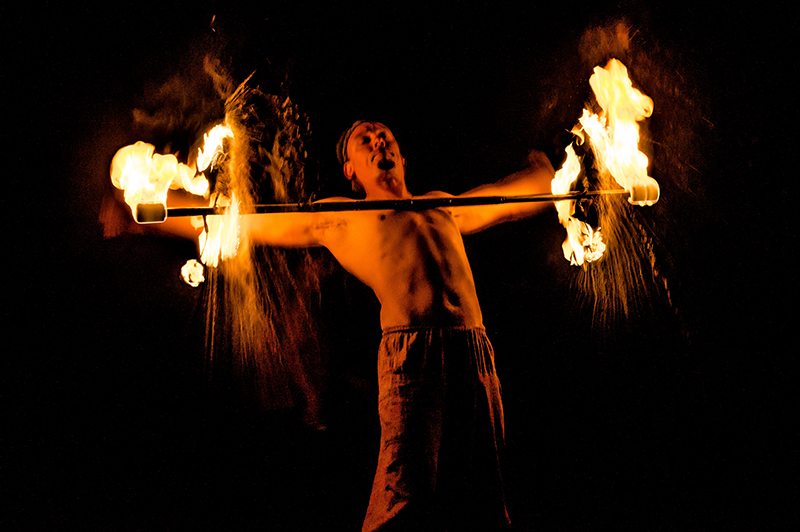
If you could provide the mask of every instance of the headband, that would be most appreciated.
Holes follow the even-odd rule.
[[[360,125],[368,121],[364,120],[358,120],[351,125],[341,136],[337,144],[337,156],[340,166],[343,166],[346,161],[348,160],[347,155],[347,148],[350,137],[355,129]]]

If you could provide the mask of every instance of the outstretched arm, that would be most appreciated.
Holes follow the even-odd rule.
[[[115,189],[105,196],[99,214],[99,222],[103,225],[104,237],[114,237],[124,234],[139,234],[146,233],[158,235],[180,237],[196,241],[200,233],[201,229],[192,224],[192,219],[188,217],[182,217],[168,218],[162,222],[145,224],[137,223],[131,209],[123,200],[122,191]],[[170,191],[167,199],[169,208],[180,207],[206,207],[209,203],[200,197],[181,192]]]
[[[245,214],[240,217],[240,229],[253,243],[283,247],[309,247],[321,245],[326,230],[335,224],[335,219],[327,213],[293,212],[253,215]],[[193,223],[193,217],[186,216],[168,217],[161,223],[140,224],[135,221],[128,206],[121,200],[121,193],[116,193],[112,199],[111,195],[104,203],[100,218],[106,236],[115,236],[126,232],[137,233],[145,232],[185,238],[196,242],[203,227]],[[168,198],[168,208],[181,207],[208,207],[208,201],[200,197],[178,192],[170,191]],[[352,201],[345,198],[332,198],[324,201]]]
[[[292,213],[264,214],[244,216],[242,222],[242,228],[254,243],[273,246],[292,248],[312,247],[321,245],[320,238],[320,230],[325,221],[319,213],[304,213],[296,212]]]
[[[554,171],[550,162],[544,154],[538,151],[532,151],[528,157],[528,165],[525,169],[515,173],[495,183],[480,186],[457,196],[458,197],[494,196],[513,196],[543,194],[550,193]],[[549,208],[549,203],[537,202],[528,203],[514,203],[495,205],[460,207],[453,208],[452,212],[462,234],[474,233],[500,223],[532,216]]]
[[[290,212],[286,213],[262,214],[243,217],[243,229],[254,243],[273,246],[292,248],[323,246],[337,235],[341,235],[343,229],[346,224],[342,217],[330,212]],[[348,198],[327,198],[319,202],[344,202],[355,201]]]

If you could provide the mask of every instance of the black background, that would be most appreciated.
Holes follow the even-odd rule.
[[[682,183],[657,174],[665,198],[644,215],[658,223],[656,257],[670,287],[671,305],[655,297],[623,324],[592,326],[591,309],[575,287],[576,272],[561,257],[562,230],[553,216],[497,227],[466,239],[504,390],[509,448],[509,506],[518,530],[771,530],[797,524],[796,422],[788,392],[795,379],[790,329],[795,317],[795,253],[789,197],[796,157],[789,82],[797,28],[782,2],[742,7],[628,1],[610,5],[445,2],[433,7],[363,3],[338,4],[177,2],[67,7],[35,2],[2,8],[5,195],[3,230],[6,286],[2,383],[2,518],[4,530],[358,530],[366,507],[377,448],[373,371],[379,326],[372,294],[345,276],[321,295],[329,316],[330,380],[325,396],[326,431],[310,430],[295,411],[264,411],[238,391],[235,378],[211,383],[203,369],[202,293],[181,283],[175,272],[194,252],[193,244],[138,234],[105,239],[97,216],[108,189],[108,165],[116,149],[135,140],[131,112],[177,73],[192,72],[208,49],[219,50],[233,78],[241,81],[254,70],[267,88],[279,83],[312,123],[312,145],[322,175],[338,175],[332,149],[340,131],[360,116],[378,117],[396,131],[409,164],[409,189],[418,194],[434,188],[458,193],[514,171],[529,149],[540,148],[559,165],[565,136],[587,95],[590,66],[581,63],[579,42],[588,29],[622,20],[630,27],[632,46],[680,90],[687,108],[660,109],[656,86],[652,136],[666,123],[691,128],[691,143],[673,157],[692,169]]]

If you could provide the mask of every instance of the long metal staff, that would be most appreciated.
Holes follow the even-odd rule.
[[[626,189],[612,189],[558,194],[543,194],[512,196],[439,197],[389,200],[325,201],[309,203],[269,204],[254,204],[252,213],[259,214],[305,212],[335,212],[376,210],[419,211],[433,208],[539,202],[551,202],[567,200],[578,200],[603,195],[613,195],[630,194]],[[176,207],[166,208],[161,204],[138,204],[136,211],[136,221],[140,223],[160,223],[171,217],[221,215],[226,213],[226,207]]]

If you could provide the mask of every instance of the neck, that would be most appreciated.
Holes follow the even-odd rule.
[[[366,200],[408,199],[412,197],[410,193],[403,182],[393,177],[390,177],[385,180],[379,181],[379,185],[366,190]]]

